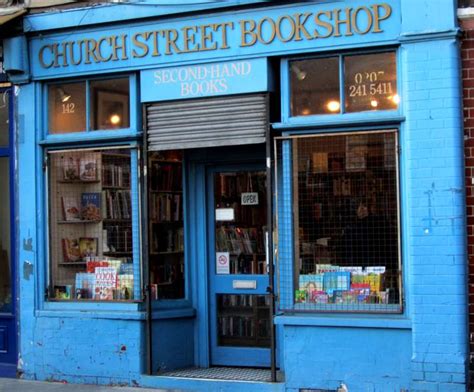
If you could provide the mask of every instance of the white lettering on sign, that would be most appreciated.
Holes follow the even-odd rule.
[[[216,274],[229,274],[230,272],[230,256],[229,252],[216,252]]]
[[[230,208],[219,208],[215,210],[216,221],[230,221],[234,220],[234,209]]]
[[[241,205],[258,205],[259,203],[258,193],[256,192],[249,192],[245,193],[242,193],[241,196]]]
[[[179,84],[181,98],[206,95],[216,95],[228,92],[228,81],[232,78],[249,76],[252,71],[252,64],[248,61],[241,61],[228,64],[216,64],[192,66],[172,69],[158,70],[154,72],[154,85],[175,84]]]

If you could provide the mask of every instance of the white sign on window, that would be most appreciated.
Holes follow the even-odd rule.
[[[259,203],[258,193],[256,192],[247,192],[241,194],[241,205],[258,205]]]
[[[234,220],[234,209],[230,208],[219,208],[215,210],[216,221],[230,221]]]
[[[216,252],[216,273],[219,274],[230,274],[230,257],[229,252]]]

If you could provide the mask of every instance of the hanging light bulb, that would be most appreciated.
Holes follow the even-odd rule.
[[[331,112],[338,112],[340,109],[340,105],[339,101],[334,100],[330,100],[326,105],[326,108]]]
[[[118,114],[114,113],[109,118],[111,124],[115,126],[119,125],[121,122],[121,118]]]

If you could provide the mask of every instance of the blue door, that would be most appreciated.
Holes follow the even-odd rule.
[[[13,139],[12,135],[13,121],[13,110],[11,90],[0,90],[0,190],[0,245],[0,377],[16,377],[17,344],[15,297],[15,286],[14,237],[15,230],[13,228],[14,217],[13,208],[14,171],[13,164]]]
[[[266,174],[264,167],[246,166],[214,167],[208,171],[208,197],[209,223],[209,287],[210,359],[211,365],[232,366],[268,367],[270,363],[270,327],[269,296],[267,295],[268,279],[266,244],[267,233]]]

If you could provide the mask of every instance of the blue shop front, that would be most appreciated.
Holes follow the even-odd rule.
[[[5,56],[20,59],[7,70],[19,88],[17,114],[18,244],[18,252],[20,337],[18,370],[24,378],[93,384],[124,385],[190,390],[300,391],[307,390],[392,391],[465,391],[467,345],[464,175],[458,37],[454,1],[440,0],[435,8],[422,1],[364,1],[300,2],[233,1],[159,6],[155,2],[112,4],[32,14],[24,18],[24,35],[7,40]]]

